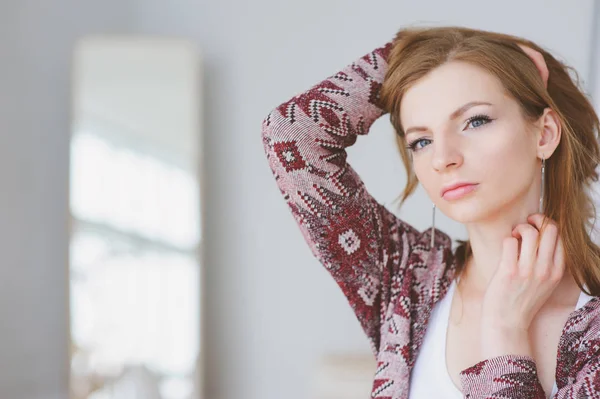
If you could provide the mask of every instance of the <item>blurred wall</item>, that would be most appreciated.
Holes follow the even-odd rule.
[[[577,69],[585,80],[589,75],[593,0],[579,0],[576,5],[559,0],[483,2],[469,0],[412,2],[405,0],[283,2],[274,0],[240,1],[206,1],[110,0],[102,2],[66,0],[52,3],[27,0],[11,0],[0,3],[0,86],[1,168],[0,237],[2,260],[0,271],[0,397],[14,399],[66,399],[67,372],[66,337],[68,323],[66,286],[70,51],[77,36],[87,33],[140,33],[182,36],[195,40],[204,57],[205,100],[206,234],[205,342],[207,398],[308,399],[311,373],[320,355],[329,352],[368,352],[368,344],[341,292],[308,250],[276,186],[265,159],[260,138],[261,120],[272,108],[392,38],[399,27],[419,23],[457,24],[523,35],[555,51]],[[375,196],[390,207],[403,188],[405,178],[387,118],[381,118],[350,152],[350,160]],[[430,203],[422,190],[397,213],[421,230],[430,226]],[[438,226],[458,238],[463,230],[438,214]]]
[[[44,2],[28,0],[7,0],[0,3],[0,215],[0,397],[8,399],[66,399],[68,365],[67,348],[68,315],[67,310],[67,225],[70,64],[71,51],[75,40],[80,34],[90,31],[130,31],[133,9],[126,1],[110,0],[106,2],[63,0],[59,2]]]

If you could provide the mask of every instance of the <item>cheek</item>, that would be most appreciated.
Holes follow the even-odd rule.
[[[530,148],[530,142],[526,137],[527,133],[522,128],[518,127],[506,127],[487,137],[485,141],[481,140],[471,152],[471,166],[476,168],[482,172],[481,178],[485,181],[487,177],[491,178],[490,183],[498,183],[502,184],[507,181],[511,181],[520,177],[527,177],[533,158],[534,149]]]
[[[485,203],[502,202],[516,195],[531,183],[532,176],[532,162],[535,162],[534,157],[535,150],[531,147],[531,141],[526,138],[527,132],[520,126],[497,125],[493,129],[477,132],[475,131],[464,137],[458,149],[462,158],[462,163],[456,171],[449,173],[452,177],[477,182],[486,186],[479,197]],[[413,168],[418,179],[430,198],[437,198],[436,202],[440,201],[439,205],[443,208],[449,205],[439,198],[439,191],[443,182],[439,172],[433,170],[431,163],[431,157],[429,153],[422,156],[415,156],[413,164]]]
[[[440,178],[439,173],[432,168],[430,158],[422,157],[413,161],[413,169],[420,185],[427,194],[429,199],[436,203],[441,200],[439,192],[443,183],[440,183]]]
[[[516,198],[521,198],[530,186],[533,176],[534,151],[526,137],[527,133],[517,127],[510,129],[505,127],[500,131],[494,132],[493,138],[489,138],[485,143],[478,143],[477,151],[470,151],[470,157],[465,159],[465,171],[473,174],[466,176],[481,183],[481,189],[478,196],[474,196],[470,204],[475,208],[473,212],[466,212],[463,205],[470,205],[466,202],[456,207],[451,205],[448,210],[455,218],[468,220],[486,217],[489,213],[502,208],[514,202]]]

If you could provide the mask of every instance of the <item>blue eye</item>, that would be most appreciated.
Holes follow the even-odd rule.
[[[472,117],[467,120],[467,126],[471,125],[473,129],[474,128],[477,128],[482,126],[492,121],[492,120],[489,116],[485,115],[481,114],[483,115],[476,115]]]
[[[488,116],[483,114],[479,114],[471,117],[467,121],[467,127],[471,126],[470,129],[475,129],[487,124],[494,120]],[[416,139],[407,145],[406,148],[413,152],[418,151],[427,145],[424,145],[419,147],[419,143],[426,142],[432,142],[428,139]]]
[[[422,142],[425,141],[430,141],[432,140],[424,139],[418,139],[413,141],[407,145],[407,149],[411,150],[412,151],[417,151],[424,147],[417,148],[417,145]]]

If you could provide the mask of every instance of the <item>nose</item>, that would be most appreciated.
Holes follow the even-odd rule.
[[[451,137],[451,134],[440,134],[434,143],[434,148],[432,160],[432,166],[436,171],[441,172],[448,168],[460,166],[463,162],[463,157],[458,144],[455,138]]]

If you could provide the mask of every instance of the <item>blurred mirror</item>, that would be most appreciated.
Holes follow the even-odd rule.
[[[200,137],[201,115],[200,58],[193,46],[182,40],[155,38],[110,36],[85,38],[76,45],[73,60],[73,100],[70,178],[70,277],[71,399],[196,399],[201,397],[201,240],[201,159]]]

